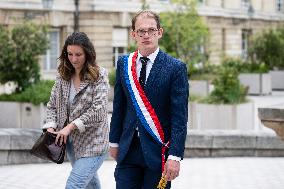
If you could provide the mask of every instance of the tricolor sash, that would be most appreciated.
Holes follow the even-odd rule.
[[[141,86],[137,77],[136,68],[136,62],[138,55],[138,51],[134,51],[136,52],[130,54],[129,56],[125,56],[124,61],[124,76],[126,84],[126,87],[128,91],[135,110],[137,115],[143,126],[147,131],[156,141],[162,145],[162,171],[163,173],[165,162],[165,151],[167,147],[168,149],[169,142],[165,143],[164,138],[164,133],[162,129],[162,127],[158,118],[151,104],[146,96],[144,91]]]

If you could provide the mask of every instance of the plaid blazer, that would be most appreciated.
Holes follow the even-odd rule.
[[[108,91],[109,86],[108,82],[107,71],[103,68],[100,67],[100,74],[98,80],[94,82],[87,81],[81,82],[79,89],[76,94],[72,103],[69,104],[69,95],[71,83],[58,76],[52,89],[50,99],[47,105],[47,113],[46,122],[43,127],[43,129],[49,128],[51,127],[57,130],[59,130],[63,128],[68,115],[67,113],[69,105],[69,122],[73,122],[79,128],[72,131],[71,136],[73,142],[75,157],[77,159],[83,157],[87,157],[100,155],[108,150],[108,133],[109,131],[107,113]]]

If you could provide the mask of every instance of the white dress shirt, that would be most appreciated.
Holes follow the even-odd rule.
[[[148,76],[149,76],[151,70],[157,55],[159,51],[159,48],[157,48],[156,51],[148,56],[146,57],[149,58],[149,59],[146,66],[146,77],[145,84],[146,84]],[[137,78],[141,77],[140,76],[140,72],[142,67],[142,64],[140,58],[143,57],[138,50],[138,56],[136,62],[136,68]]]

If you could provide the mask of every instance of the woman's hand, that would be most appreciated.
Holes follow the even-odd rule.
[[[68,135],[76,128],[76,125],[73,123],[69,123],[71,124],[66,125],[64,128],[57,132],[53,132],[56,134],[57,134],[56,141],[55,139],[55,144],[57,144],[62,145],[63,141],[66,145]]]
[[[51,127],[47,129],[48,132],[53,133],[55,132],[55,129]]]

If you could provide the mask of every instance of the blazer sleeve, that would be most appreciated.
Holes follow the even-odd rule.
[[[171,84],[170,100],[171,122],[171,133],[170,144],[169,155],[171,155],[183,158],[185,145],[185,141],[187,133],[188,110],[189,85],[188,82],[187,71],[186,64],[182,63],[175,67],[176,68],[174,74]]]
[[[55,83],[52,88],[50,98],[48,104],[47,102],[46,117],[46,122],[43,126],[42,129],[54,128],[55,130],[57,127],[57,114],[56,103],[57,95],[59,92],[60,81],[60,77],[58,76],[57,75],[55,82]]]
[[[120,138],[122,133],[123,125],[123,121],[125,116],[126,106],[126,97],[123,88],[122,84],[123,64],[123,57],[122,57],[118,60],[117,64],[116,75],[116,79],[114,89],[114,90],[113,111],[111,119],[110,127],[109,140],[110,143],[119,143]]]

